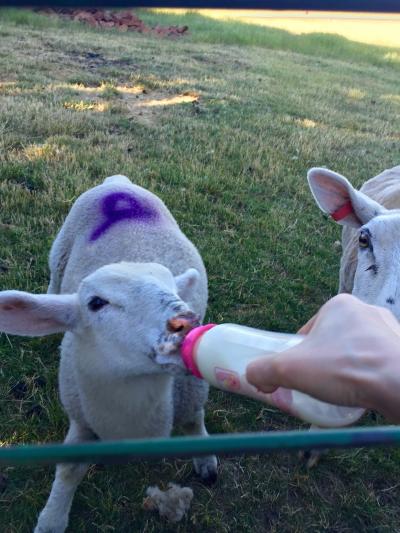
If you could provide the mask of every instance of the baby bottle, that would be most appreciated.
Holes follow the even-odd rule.
[[[338,406],[323,402],[298,391],[280,388],[271,394],[263,393],[246,381],[246,368],[250,362],[261,357],[268,357],[294,346],[303,340],[303,335],[280,333],[260,330],[235,324],[209,324],[195,328],[189,332],[185,338],[181,348],[182,359],[186,367],[193,375],[204,379],[212,385],[222,390],[241,394],[268,403],[319,427],[339,427],[351,424],[358,420],[364,413],[364,409]]]

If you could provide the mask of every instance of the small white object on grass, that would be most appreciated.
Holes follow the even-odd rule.
[[[188,487],[182,487],[173,483],[169,483],[166,491],[163,491],[156,486],[148,487],[146,492],[147,496],[143,502],[143,508],[149,511],[158,510],[161,517],[164,517],[171,522],[178,522],[188,513],[193,497],[193,490]]]

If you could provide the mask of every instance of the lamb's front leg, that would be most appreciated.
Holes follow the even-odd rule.
[[[196,472],[201,478],[204,481],[208,483],[214,483],[217,478],[217,473],[218,463],[215,455],[207,455],[209,456],[194,457],[193,462],[194,468]],[[209,436],[204,422],[204,410],[202,409],[194,413],[193,419],[182,427],[183,431],[186,435],[190,435]]]
[[[303,450],[299,452],[299,457],[302,462],[304,462],[307,469],[310,469],[318,465],[320,460],[323,455],[327,453],[328,449],[309,449],[307,450]],[[314,424],[312,424],[309,429],[310,431],[315,430],[322,430],[322,428]]]
[[[39,516],[37,525],[33,533],[63,533],[67,527],[69,514],[75,492],[79,484],[88,469],[88,464],[59,464],[56,468],[56,475],[52,487],[50,495],[46,504]],[[92,432],[88,429],[79,425],[75,422],[71,421],[70,427],[64,442],[64,444],[70,444],[94,439],[95,437]]]
[[[204,421],[204,408],[208,395],[208,385],[205,381],[193,376],[181,376],[175,378],[174,387],[174,425],[181,427],[186,435],[208,436]],[[214,455],[193,458],[194,467],[197,474],[206,482],[214,482],[217,477],[217,459]]]

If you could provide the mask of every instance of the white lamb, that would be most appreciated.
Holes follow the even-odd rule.
[[[168,356],[175,353],[185,333],[204,318],[207,300],[207,279],[204,266],[197,250],[183,234],[169,211],[160,199],[146,190],[133,184],[125,176],[112,176],[103,183],[80,196],[73,206],[52,247],[50,258],[51,278],[47,296],[15,291],[3,291],[0,295],[0,331],[21,335],[39,336],[57,332],[66,332],[62,342],[59,381],[61,400],[71,422],[65,443],[81,442],[93,439],[119,439],[169,436],[174,424],[179,424],[187,434],[207,435],[203,408],[209,388],[202,380],[188,376],[175,376],[169,373]],[[89,465],[82,464],[62,464],[57,466],[56,475],[49,498],[39,517],[35,533],[61,533],[66,529],[73,496]],[[216,456],[194,458],[195,471],[205,480],[214,480],[217,472]]]
[[[344,226],[342,234],[342,252],[339,291],[351,293],[367,303],[387,307],[400,321],[400,272],[399,268],[400,252],[400,165],[383,172],[365,183],[359,191],[353,188],[347,179],[336,173],[323,168],[312,168],[308,174],[308,181],[316,202],[323,212],[328,213],[335,221]]]

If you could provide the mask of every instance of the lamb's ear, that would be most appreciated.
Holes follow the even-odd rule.
[[[330,170],[322,168],[313,168],[309,170],[307,177],[309,185],[316,202],[322,211],[328,214],[337,222],[342,225],[349,225],[357,228],[365,224],[374,217],[384,212],[385,208],[361,192],[356,190],[345,177]]]
[[[176,287],[177,285],[177,290],[179,295],[184,301],[190,298],[200,278],[200,274],[195,268],[190,268],[180,275],[175,277]]]
[[[79,307],[77,295],[46,295],[44,294],[36,295],[26,292],[12,291],[0,291],[0,332],[18,335],[29,336],[40,336],[70,330],[76,325],[79,319]]]

